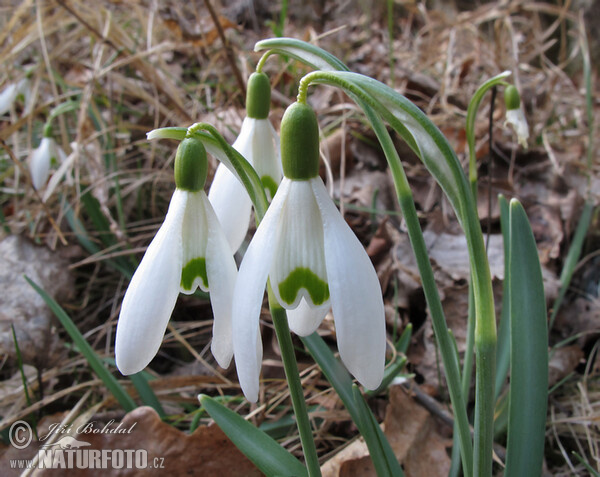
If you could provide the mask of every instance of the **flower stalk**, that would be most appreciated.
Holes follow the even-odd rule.
[[[281,353],[281,357],[287,381],[297,426],[302,446],[309,477],[321,477],[320,467],[307,409],[291,336],[285,309],[281,307],[275,298],[269,283],[268,285],[268,300],[273,323]]]

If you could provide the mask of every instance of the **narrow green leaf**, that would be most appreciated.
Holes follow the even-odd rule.
[[[329,71],[338,70],[347,71],[348,69],[338,58],[326,51],[314,45],[292,38],[273,38],[257,42],[254,49],[256,52],[270,50],[276,53],[289,56],[302,62],[317,70]]]
[[[503,238],[504,260],[504,276],[501,314],[498,332],[498,342],[495,385],[495,399],[497,400],[507,376],[510,362],[510,317],[509,302],[510,293],[509,278],[510,236],[509,207],[508,200],[501,194],[498,198],[500,210],[500,215],[501,229]]]
[[[156,395],[150,386],[147,378],[143,371],[128,376],[136,389],[143,403],[155,409],[161,418],[166,417],[166,414],[161,404]]]
[[[140,372],[127,376],[130,380],[136,389],[142,402],[146,405],[152,407],[159,415],[162,418],[166,417],[166,414],[156,395],[150,386],[149,381],[153,379],[152,375],[146,371],[140,371]],[[116,367],[115,359],[111,357],[105,357],[102,361]]]
[[[508,436],[505,475],[509,477],[541,475],[543,459],[548,388],[548,334],[545,298],[540,264],[534,237],[524,209],[519,202],[513,199],[510,204],[510,256],[509,263],[511,355],[510,374]]]
[[[221,429],[242,453],[247,457],[267,476],[307,476],[306,470],[302,463],[270,437],[237,414],[210,397],[205,395],[199,395],[199,401]]]
[[[71,319],[55,300],[51,297],[41,288],[26,276],[25,279],[43,299],[58,319],[82,354],[83,354],[92,369],[124,409],[127,413],[136,408],[136,404],[131,397],[112,374],[105,368],[98,356],[79,331]]]
[[[581,254],[582,247],[590,225],[594,208],[594,204],[590,201],[586,201],[574,236],[565,261],[560,277],[561,287],[558,295],[553,305],[550,321],[550,328],[552,328],[554,321],[559,310],[567,290],[571,282],[574,270]]]
[[[406,354],[410,341],[412,337],[412,329],[413,327],[411,322],[405,328],[403,332],[395,345],[397,351],[400,353]]]
[[[366,403],[358,387],[353,384],[353,397],[360,414],[360,431],[367,444],[370,454],[373,463],[378,477],[399,477],[404,475],[402,469],[387,440],[383,434],[380,427]]]
[[[380,465],[374,461],[381,456],[385,456],[387,468],[395,469],[397,473],[392,475],[403,476],[402,470],[383,432],[377,423],[372,413],[362,398],[358,401],[355,396],[352,379],[347,370],[333,354],[318,333],[314,333],[301,339],[342,401],[350,414],[353,421],[369,447],[374,465]]]

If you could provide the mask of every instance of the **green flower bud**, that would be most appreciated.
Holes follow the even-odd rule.
[[[249,78],[247,87],[246,104],[247,116],[256,119],[265,119],[268,117],[270,109],[271,93],[271,87],[269,79],[266,74],[254,72]]]
[[[519,109],[520,105],[520,96],[518,91],[516,87],[512,85],[506,87],[504,93],[505,103],[507,110],[514,110]]]
[[[203,189],[207,177],[208,163],[206,151],[201,141],[193,137],[187,137],[182,140],[177,149],[174,168],[175,182],[178,189],[195,192]]]
[[[296,102],[287,108],[282,119],[280,132],[281,156],[284,176],[294,180],[307,180],[317,176],[319,167],[319,135],[317,119],[314,110],[306,104]]]

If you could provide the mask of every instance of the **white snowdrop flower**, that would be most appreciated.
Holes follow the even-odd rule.
[[[27,104],[30,93],[30,82],[26,77],[17,82],[8,84],[0,94],[0,116],[6,114],[18,97],[19,95],[23,95]]]
[[[211,350],[219,365],[224,368],[228,367],[233,353],[231,333],[231,304],[237,269],[229,244],[203,188],[206,178],[208,164],[205,149],[199,140],[188,137],[179,144],[175,161],[175,177],[176,189],[172,197],[165,220],[149,246],[125,293],[117,325],[115,351],[117,368],[125,375],[137,373],[147,366],[158,351],[179,293],[192,294],[198,287],[209,292],[214,317],[213,334]]]
[[[38,147],[31,154],[29,158],[29,169],[33,185],[36,190],[41,190],[44,186],[48,178],[51,166],[63,163],[66,159],[66,155],[62,148],[58,145],[51,135],[51,130],[47,127],[45,130],[44,135]]]
[[[338,346],[342,361],[359,382],[369,389],[378,387],[383,377],[386,343],[384,309],[381,289],[374,267],[364,249],[331,200],[318,173],[319,150],[317,121],[314,111],[307,104],[296,103],[287,109],[281,125],[281,153],[284,177],[244,256],[236,283],[233,305],[234,353],[238,375],[243,392],[249,401],[257,401],[262,357],[262,344],[259,327],[259,318],[266,283],[269,278],[276,300],[287,312],[290,329],[301,336],[309,335],[317,329],[329,309],[333,310]]]
[[[527,149],[527,140],[529,137],[529,130],[527,121],[520,103],[521,103],[519,93],[515,86],[509,85],[505,90],[505,102],[507,110],[506,114],[505,125],[508,124],[512,126],[517,135],[518,142],[523,148]]]
[[[268,118],[270,103],[270,83],[268,77],[263,73],[254,73],[249,77],[247,93],[247,116],[243,121],[239,136],[232,146],[253,166],[262,181],[267,193],[270,198],[274,196],[282,176],[281,165],[279,154],[279,138]],[[208,196],[221,223],[233,251],[237,251],[246,236],[250,219],[252,205],[251,200],[242,184],[222,163],[218,165]]]

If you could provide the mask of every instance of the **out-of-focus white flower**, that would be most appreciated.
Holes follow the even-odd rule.
[[[521,103],[518,91],[513,85],[508,85],[505,90],[505,102],[507,110],[506,114],[505,125],[508,124],[512,126],[517,135],[518,142],[523,148],[527,149],[527,140],[529,137],[529,130],[527,121],[520,103]]]
[[[31,90],[30,82],[26,77],[17,82],[8,84],[0,94],[0,116],[1,116],[7,113],[19,95],[23,95],[27,104],[30,94],[30,88]]]
[[[117,325],[115,351],[117,368],[125,375],[136,373],[145,368],[157,353],[179,293],[192,294],[198,286],[205,291],[209,291],[214,318],[211,350],[219,365],[224,368],[228,367],[233,353],[231,331],[231,305],[237,270],[229,244],[203,188],[207,170],[206,152],[201,142],[192,138],[185,138],[179,146],[175,166],[176,187],[164,222],[149,246],[125,293]]]
[[[252,165],[261,179],[269,197],[272,198],[282,177],[281,164],[279,153],[279,138],[268,118],[270,102],[270,84],[267,76],[262,73],[253,73],[248,82],[247,105],[247,116],[243,121],[239,136],[232,146]],[[221,223],[233,251],[237,251],[246,236],[250,219],[252,203],[244,187],[240,182],[222,163],[218,165],[208,196]]]
[[[331,200],[318,173],[319,150],[317,121],[313,110],[305,104],[295,103],[285,113],[281,128],[281,142],[284,177],[243,258],[235,288],[233,305],[234,353],[238,375],[242,389],[247,399],[254,402],[258,396],[262,349],[259,327],[259,318],[266,283],[268,277],[277,302],[287,311],[290,329],[304,337],[315,331],[331,307],[333,313],[340,356],[348,370],[367,388],[374,389],[380,384],[383,377],[386,344],[384,309],[381,288],[374,268],[366,252]]]
[[[63,150],[52,137],[43,137],[38,148],[32,151],[29,160],[29,169],[33,185],[36,190],[41,190],[44,186],[48,178],[51,166],[62,163],[66,159],[66,155]]]

